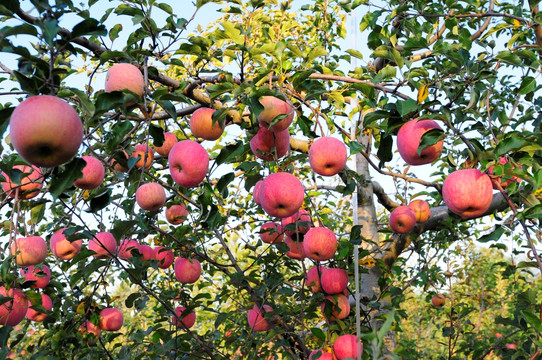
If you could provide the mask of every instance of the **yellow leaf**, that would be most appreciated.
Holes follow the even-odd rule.
[[[429,94],[427,85],[423,84],[418,90],[418,95],[417,97],[418,103],[422,103],[428,96]]]
[[[372,258],[367,258],[360,260],[359,263],[360,266],[364,266],[367,268],[371,268],[376,264],[376,260]]]
[[[514,30],[518,29],[521,25],[521,24],[518,20],[514,19],[513,22],[513,28]]]
[[[85,302],[82,302],[77,306],[76,313],[83,315],[84,315],[86,311],[85,308]]]
[[[89,191],[87,190],[86,189],[83,193],[83,198],[84,200],[88,200],[89,196]]]

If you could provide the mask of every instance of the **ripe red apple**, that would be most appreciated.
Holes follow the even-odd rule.
[[[311,146],[309,150],[309,162],[313,171],[323,176],[332,176],[337,174],[345,168],[348,157],[346,147],[342,141],[333,137],[325,136],[317,139]]]
[[[143,244],[140,244],[139,251],[141,253],[142,257],[142,261],[154,260],[155,258],[155,254],[154,250],[151,246]]]
[[[163,146],[157,147],[159,146],[154,146],[154,150],[159,154],[162,156],[168,156],[171,149],[178,141],[176,135],[170,132],[165,132],[164,135],[164,141],[162,145]]]
[[[264,108],[264,110],[259,114],[258,119],[259,123],[269,129],[269,126],[277,116],[284,115],[286,116],[270,128],[271,131],[276,132],[282,131],[288,128],[292,122],[294,117],[294,110],[292,106],[288,103],[278,98],[271,96],[263,96],[259,101]]]
[[[513,343],[506,343],[505,346],[506,349],[511,350],[517,350],[517,345]]]
[[[323,349],[318,349],[313,351],[312,351],[309,356],[309,360],[334,360],[333,358],[333,354],[327,352]]]
[[[124,167],[116,158],[112,157],[111,157],[110,161],[110,165],[113,166],[114,171],[123,172],[127,172],[129,168]],[[118,154],[119,154],[118,158],[121,160],[124,160],[125,163],[127,163],[129,159],[129,157],[126,151],[125,150],[121,150]]]
[[[269,174],[263,181],[260,188],[259,197],[262,207],[267,214],[281,218],[287,217],[296,213],[303,203],[304,197],[304,188],[301,182],[292,174],[284,172]]]
[[[156,211],[160,209],[165,203],[166,199],[166,194],[163,186],[158,183],[150,182],[139,186],[136,192],[136,201],[140,208],[144,210],[151,211]]]
[[[57,97],[49,95],[41,95],[28,98],[18,105],[11,115],[10,122],[10,137],[12,145],[22,158],[31,164],[42,167],[55,167],[63,164],[72,158],[77,152],[83,140],[83,128],[81,119],[73,107],[63,100]]]
[[[12,181],[6,172],[2,172],[2,176],[7,180],[1,183],[3,191],[10,197],[14,198],[18,189],[18,199],[25,200],[33,198],[37,196],[42,188],[43,176],[40,169],[36,166],[16,165],[12,168],[22,172],[20,179],[17,183]]]
[[[262,126],[261,125],[257,133],[250,141],[250,147],[254,155],[259,158],[266,161],[270,161],[282,158],[288,152],[290,137],[289,130],[287,129],[275,132],[269,130]]]
[[[94,238],[89,241],[88,249],[95,252],[94,257],[99,258],[106,258],[116,254],[117,249],[117,245],[116,241],[114,237],[111,233],[107,232],[101,232],[94,235]]]
[[[284,238],[282,231],[281,225],[274,222],[265,222],[261,227],[260,235],[260,239],[265,243],[272,244],[276,244],[282,242]]]
[[[437,307],[441,307],[445,305],[446,299],[443,294],[439,294],[435,296],[432,296],[431,302],[433,306]]]
[[[302,242],[293,239],[289,237],[284,238],[284,243],[289,247],[289,251],[286,254],[288,257],[299,260],[302,260],[306,258],[306,255],[304,251],[303,244]]]
[[[124,259],[128,259],[133,257],[134,256],[133,251],[139,251],[141,254],[140,250],[140,246],[137,240],[131,239],[125,239],[120,242],[120,244],[118,248],[118,257]]]
[[[101,334],[101,330],[99,326],[95,325],[90,321],[86,321],[86,322],[82,324],[79,328],[79,330],[88,344],[92,345],[96,344],[97,341]]]
[[[168,161],[171,175],[174,181],[180,186],[188,188],[198,186],[203,180],[207,174],[209,163],[209,156],[206,150],[197,142],[190,140],[183,140],[173,146],[168,157]]]
[[[426,201],[422,200],[412,200],[408,205],[408,206],[414,213],[416,218],[416,222],[418,223],[422,223],[426,221],[430,218],[431,214],[431,211],[429,205]]]
[[[37,289],[42,289],[46,287],[50,281],[51,275],[50,268],[46,265],[41,265],[40,267],[36,266],[29,266],[25,268],[20,268],[20,273],[25,279],[25,281],[35,281],[35,284],[30,287]]]
[[[253,199],[256,204],[261,205],[259,198],[260,191],[263,180],[260,180],[255,184],[253,194]]]
[[[179,320],[174,316],[172,316],[172,322],[177,326],[183,328],[190,328],[194,325],[196,320],[196,316],[195,312],[192,311],[187,314],[183,315],[183,312],[185,312],[186,308],[181,306],[176,308],[176,313],[177,317],[181,320]]]
[[[334,257],[338,245],[336,235],[329,229],[322,227],[316,227],[310,229],[305,235],[303,239],[303,249],[306,256],[314,260],[321,261],[325,261]]]
[[[175,259],[175,257],[173,251],[162,246],[159,246],[154,249],[155,253],[155,259],[158,260],[158,267],[162,269],[166,269],[170,267],[173,263]]]
[[[120,309],[114,308],[104,308],[100,313],[100,322],[99,326],[102,330],[109,331],[118,331],[123,325],[124,318],[122,313]]]
[[[179,257],[175,261],[174,268],[175,276],[178,281],[184,284],[188,284],[195,283],[200,278],[202,269],[199,261],[195,259],[190,259]]]
[[[74,185],[78,188],[88,190],[94,189],[100,186],[103,182],[105,174],[105,170],[103,165],[100,160],[92,156],[82,156],[82,158],[86,163],[85,167],[82,170],[82,178],[75,180]]]
[[[283,229],[285,229],[285,234],[288,236],[293,237],[294,235],[307,233],[311,227],[312,220],[310,215],[308,211],[304,209],[300,209],[299,211],[292,215],[288,217],[282,218],[281,223]],[[294,225],[288,226],[291,224],[296,224]]]
[[[151,166],[154,159],[154,153],[151,147],[145,144],[139,144],[134,146],[134,150],[131,155],[130,158],[140,159],[135,163],[136,168],[141,168],[144,166],[145,169]]]
[[[503,189],[513,182],[521,182],[521,178],[515,176],[501,175],[503,176],[498,176],[498,179],[493,179],[492,181],[493,187],[494,189],[498,189],[496,182],[498,181]],[[500,167],[501,169],[505,169],[504,165],[508,163],[508,160],[504,157],[500,157],[499,160]],[[494,175],[494,172],[495,166],[492,165],[488,170],[488,171],[490,175]],[[512,168],[515,168],[514,164],[510,164]],[[521,165],[520,168],[522,168]]]
[[[217,122],[213,122],[212,116],[215,111],[214,109],[202,107],[196,110],[192,115],[190,121],[190,128],[192,135],[197,138],[201,138],[212,141],[217,140],[223,134],[224,130],[224,125]]]
[[[491,180],[488,175],[481,172],[477,169],[465,169],[452,172],[445,180],[442,189],[442,194],[444,201],[449,209],[454,213],[464,218],[471,218],[480,216],[486,212],[489,208],[492,200],[493,186]]]
[[[6,290],[4,286],[0,286],[0,296],[5,297],[12,298],[12,299],[0,305],[0,325],[14,326],[20,323],[24,318],[27,312],[28,306],[28,301],[24,294],[22,290],[13,288]]]
[[[343,293],[347,289],[348,281],[348,275],[346,270],[337,268],[327,268],[322,271],[320,282],[323,290],[326,294],[336,294]]]
[[[170,224],[174,225],[178,225],[184,222],[188,215],[188,211],[185,205],[183,204],[179,204],[177,205],[172,205],[166,209],[165,213],[166,219]]]
[[[254,306],[253,309],[249,310],[247,315],[248,319],[248,323],[252,330],[258,332],[266,331],[270,330],[271,326],[265,318],[258,306]],[[268,305],[263,305],[265,313],[273,311],[272,307]]]
[[[404,234],[410,233],[413,230],[416,223],[416,216],[413,210],[409,207],[404,205],[396,208],[391,212],[389,219],[389,225],[392,230],[397,233]]]
[[[326,269],[327,269],[325,266],[321,265],[317,266],[315,265],[308,270],[306,274],[306,283],[310,290],[314,293],[322,292],[321,284],[320,279],[322,272]]]
[[[333,345],[333,350],[334,354],[338,360],[343,360],[358,359],[358,352],[361,356],[363,353],[363,345],[361,341],[354,335],[342,335],[336,339]]]
[[[19,266],[23,266],[36,265],[44,261],[47,255],[47,244],[44,239],[38,236],[30,236],[16,239],[11,245],[10,252],[11,255],[16,255],[16,262]]]
[[[126,63],[120,63],[114,65],[108,69],[105,81],[105,91],[107,92],[129,90],[141,97],[143,96],[145,87],[145,81],[141,72],[137,66]]]
[[[422,120],[414,119],[404,124],[400,129],[397,136],[397,144],[399,152],[405,162],[411,165],[421,165],[431,163],[439,157],[442,151],[443,143],[443,139],[425,149],[418,155],[418,148],[423,134],[433,129],[441,129],[439,125],[433,120]]]
[[[64,232],[67,228],[61,228],[54,233],[51,237],[50,242],[50,248],[52,253],[58,258],[64,260],[69,260],[76,256],[80,251],[82,247],[82,239],[71,241],[67,240]]]
[[[42,322],[44,320],[48,317],[48,314],[43,312],[38,311],[31,308],[32,305],[30,301],[28,301],[28,309],[26,313],[26,317],[32,321],[38,322]],[[41,305],[48,311],[52,311],[53,306],[51,298],[47,295],[45,294],[41,294]]]
[[[327,320],[326,311],[328,309],[330,316],[329,321],[334,321],[338,319],[340,320],[344,319],[348,317],[350,313],[350,305],[349,300],[347,296],[341,293],[333,295],[328,295],[324,298],[326,299],[321,305],[321,311],[323,315]]]

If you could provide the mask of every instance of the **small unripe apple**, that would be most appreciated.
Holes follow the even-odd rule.
[[[359,339],[354,335],[342,335],[336,339],[333,345],[333,350],[334,354],[338,360],[345,360],[356,359],[358,358],[358,354],[361,355],[363,354],[363,345]]]
[[[195,283],[200,278],[202,269],[199,261],[195,259],[190,259],[179,257],[175,261],[174,268],[175,276],[178,281],[184,284],[188,284]]]
[[[170,267],[173,263],[175,261],[175,257],[173,251],[162,246],[159,246],[154,249],[155,253],[155,259],[158,260],[158,267],[162,269],[166,269]]]
[[[118,248],[118,257],[124,259],[128,259],[133,257],[134,255],[133,251],[139,251],[140,253],[140,246],[137,240],[131,239],[125,239],[120,242],[120,244]]]
[[[12,244],[10,250],[10,255],[16,255],[15,261],[19,266],[23,266],[36,265],[44,261],[47,255],[47,244],[44,239],[38,236],[30,236],[16,239]]]
[[[491,180],[488,175],[481,172],[477,169],[465,169],[452,172],[445,180],[442,189],[442,195],[447,207],[454,213],[464,218],[471,218],[483,215],[490,207],[493,197],[493,186]]]
[[[94,257],[99,258],[105,258],[110,257],[116,254],[117,250],[117,244],[115,239],[113,235],[109,232],[101,232],[94,235],[94,238],[89,241],[88,249],[95,252]]]
[[[321,265],[317,266],[315,265],[308,270],[306,276],[306,284],[310,289],[313,293],[323,292],[322,291],[320,279],[322,272],[326,269],[327,269],[325,266]]]
[[[326,294],[336,294],[343,293],[347,289],[348,283],[348,275],[346,270],[337,268],[327,268],[322,271],[320,282],[323,290]]]
[[[139,159],[135,164],[136,167],[141,168],[144,166],[144,168],[148,168],[151,166],[154,159],[154,153],[151,147],[145,144],[139,144],[134,147],[134,151],[132,153],[130,157],[133,158]]]
[[[431,302],[433,306],[437,307],[441,307],[445,305],[446,299],[443,294],[439,294],[435,296],[432,296]]]
[[[196,110],[192,115],[190,121],[190,128],[192,135],[197,138],[201,138],[212,141],[216,140],[220,138],[224,131],[224,125],[218,122],[213,122],[212,116],[215,111],[214,109],[202,107]]]
[[[422,223],[426,221],[430,218],[431,214],[431,211],[429,205],[426,201],[422,200],[412,200],[408,205],[408,206],[414,213],[416,218],[416,222],[418,223]]]
[[[280,131],[274,132],[261,126],[255,136],[250,141],[250,147],[253,154],[257,157],[263,160],[268,161],[276,160],[281,158],[287,153],[289,148],[290,135],[288,129]]]
[[[443,144],[443,140],[440,140],[435,144],[428,147],[418,154],[418,150],[423,134],[433,129],[441,129],[439,125],[433,120],[422,120],[414,119],[404,124],[399,131],[397,137],[397,146],[401,156],[405,162],[411,165],[421,165],[431,163],[439,157],[442,151]]]
[[[162,145],[163,146],[157,147],[159,146],[154,146],[154,150],[159,154],[162,156],[168,156],[171,149],[178,141],[177,137],[173,133],[169,132],[165,132],[164,135],[164,141]]]
[[[288,128],[292,122],[294,117],[294,110],[292,106],[288,103],[278,98],[271,96],[263,96],[259,101],[264,108],[264,110],[259,114],[258,119],[259,123],[268,128],[271,123],[273,122],[276,117],[284,115],[285,117],[274,125],[270,127],[270,131],[277,132],[282,131]]]
[[[266,331],[270,330],[271,324],[265,319],[263,314],[258,306],[254,306],[253,309],[249,310],[247,315],[248,319],[249,326],[251,327],[253,331],[259,332]],[[263,305],[263,308],[266,313],[273,311],[272,307],[268,305]]]
[[[29,320],[37,322],[41,322],[45,320],[48,316],[48,314],[43,312],[38,311],[31,308],[32,305],[30,301],[28,301],[28,309],[26,315],[26,316]],[[45,294],[41,294],[41,305],[48,311],[52,311],[53,306],[51,298],[47,295]]]
[[[323,176],[332,176],[337,174],[345,168],[348,157],[346,147],[343,142],[333,137],[326,136],[317,139],[311,146],[309,150],[309,162],[313,171]]]
[[[79,328],[79,330],[88,344],[92,345],[96,344],[97,341],[101,334],[101,330],[99,326],[95,325],[90,321],[86,321],[86,322],[82,324]]]
[[[78,188],[88,190],[94,189],[100,186],[103,182],[105,174],[105,170],[103,165],[100,160],[92,156],[82,156],[82,158],[86,163],[85,167],[82,170],[82,178],[75,180],[74,185]]]
[[[416,223],[416,216],[410,207],[406,206],[399,206],[392,211],[389,218],[389,225],[392,230],[397,233],[404,234],[410,233],[413,230]]]
[[[81,119],[73,107],[63,100],[57,97],[49,95],[31,96],[18,105],[11,115],[9,126],[11,143],[22,158],[31,164],[42,167],[55,167],[63,164],[70,160],[77,152],[83,140],[83,127]]]
[[[183,140],[174,145],[169,154],[168,161],[170,173],[174,182],[180,186],[188,188],[198,186],[204,179],[207,173],[209,164],[209,156],[206,150],[197,142],[190,140]]]
[[[166,194],[163,186],[158,183],[150,182],[139,186],[136,192],[136,201],[140,208],[147,211],[156,211],[160,209],[165,203],[166,199]]]
[[[14,198],[18,189],[18,199],[25,200],[33,198],[37,196],[42,188],[43,176],[41,171],[37,166],[16,165],[12,168],[20,171],[25,175],[21,175],[20,180],[18,183],[13,182],[5,172],[2,172],[2,176],[7,180],[1,183],[3,191],[10,197]]]
[[[290,216],[296,213],[303,203],[304,197],[304,187],[297,177],[289,173],[283,172],[269,174],[263,181],[259,193],[259,200],[264,211],[271,216],[282,218]]]
[[[120,63],[114,65],[108,69],[105,81],[105,91],[107,92],[129,90],[141,97],[144,95],[145,83],[144,78],[139,68],[134,65],[126,63]]]
[[[177,326],[183,328],[190,328],[194,325],[196,320],[196,316],[195,312],[192,311],[187,314],[183,315],[184,311],[185,313],[186,308],[181,306],[182,307],[177,307],[175,312],[176,312],[177,317],[173,316],[172,317],[172,322]],[[177,320],[178,317],[181,320]]]
[[[265,222],[261,227],[260,235],[260,239],[265,243],[272,244],[276,244],[282,242],[284,238],[284,236],[282,233],[281,225],[274,222]]]
[[[305,235],[303,239],[303,245],[304,253],[310,258],[317,261],[325,261],[334,257],[338,245],[336,235],[329,229],[322,227],[316,227],[310,229]]]
[[[308,211],[304,209],[300,209],[299,211],[292,215],[281,219],[281,224],[284,230],[286,235],[292,237],[297,234],[304,234],[308,232],[311,227],[312,220],[310,215]],[[289,225],[293,223],[295,225]]]
[[[42,289],[46,287],[50,281],[51,275],[50,268],[46,265],[42,265],[40,266],[29,266],[25,268],[20,268],[20,273],[25,279],[25,281],[35,281],[35,284],[30,287],[37,289]]]
[[[67,228],[61,228],[54,233],[51,237],[50,242],[50,248],[52,253],[58,258],[62,260],[69,260],[76,256],[80,251],[82,247],[82,241],[81,239],[73,241],[67,240],[64,232]]]
[[[22,290],[13,288],[6,290],[4,286],[0,286],[0,296],[5,297],[12,298],[12,299],[0,305],[0,325],[14,326],[20,323],[24,318],[27,312],[28,306],[28,301],[24,294]]]
[[[165,212],[166,219],[170,224],[174,225],[178,225],[183,223],[187,217],[188,215],[188,211],[185,205],[183,204],[180,204],[176,205],[172,205],[167,208]]]
[[[109,331],[118,331],[123,325],[124,318],[122,313],[120,309],[114,308],[104,308],[100,313],[100,323],[99,325],[102,330]]]

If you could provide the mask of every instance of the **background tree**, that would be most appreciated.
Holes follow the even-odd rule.
[[[1,62],[3,85],[0,118],[3,141],[2,245],[5,249],[0,274],[4,289],[22,289],[35,310],[40,310],[41,293],[51,296],[53,307],[43,325],[25,320],[18,331],[7,325],[0,329],[1,354],[6,355],[17,346],[38,357],[138,358],[142,356],[203,359],[307,359],[312,349],[330,349],[341,334],[357,334],[364,342],[364,358],[423,356],[403,349],[414,338],[397,336],[402,317],[405,330],[423,325],[425,313],[412,315],[399,307],[411,289],[446,283],[450,289],[444,331],[447,344],[424,357],[481,358],[500,349],[481,322],[497,314],[485,310],[488,289],[497,288],[495,268],[504,269],[505,278],[523,278],[507,313],[500,314],[510,336],[523,342],[502,356],[539,353],[538,280],[519,271],[530,266],[542,271],[536,245],[540,239],[540,191],[542,187],[539,85],[540,28],[537,4],[454,2],[449,3],[340,1],[315,0],[304,4],[292,1],[195,1],[192,14],[175,2],[136,1],[72,3],[68,0],[9,1],[0,5],[4,26],[0,31],[0,47],[7,60]],[[274,219],[257,204],[257,182],[279,172],[294,174],[304,186],[303,208],[310,214],[312,226],[330,228],[339,240],[334,256],[323,265],[349,271],[350,317],[328,321],[335,309],[320,311],[339,299],[311,292],[305,275],[316,261],[298,259],[303,236],[293,236],[287,243],[269,244],[260,240],[261,225]],[[17,135],[14,122],[30,123],[34,116],[21,116],[18,104],[30,95],[53,95],[72,105],[82,120],[83,143],[73,160],[56,164],[35,163],[39,193],[23,188],[29,168],[16,150],[19,140],[46,121],[38,121]],[[10,249],[20,236],[40,235],[51,245],[52,234],[62,227],[69,242],[83,241],[82,251],[67,261],[50,254],[44,262],[50,267],[52,281],[43,289],[36,289],[18,273],[25,266]],[[495,190],[490,203],[475,215],[463,214],[449,204],[460,190],[442,191],[443,180],[459,169],[477,169],[491,176]],[[98,259],[88,245],[103,242],[101,232],[110,232],[117,246],[127,239],[172,250],[174,256],[198,260],[203,274],[195,283],[180,284],[179,274],[161,262],[166,253],[157,251],[148,260],[143,249],[118,253],[113,248]],[[458,268],[472,275],[466,280],[440,267],[463,251],[454,247],[469,238],[503,250],[512,247],[522,258],[521,267],[468,258]],[[308,159],[316,140],[330,136],[345,143],[352,163],[332,177],[322,177]],[[417,118],[437,121],[440,126],[424,133],[419,146],[411,132],[404,144],[414,146],[414,156],[433,152],[432,165],[411,166],[394,154],[394,139],[404,123]],[[170,172],[180,169],[168,156],[144,151],[167,144],[167,131],[180,140],[192,139],[189,150],[179,150],[182,169],[209,164],[203,180],[180,180]],[[389,212],[418,198],[431,204],[430,218],[402,234],[388,227]],[[286,101],[296,117],[284,133],[263,134],[260,125],[268,99]],[[123,309],[126,325],[119,331],[105,331],[98,337],[76,330],[100,325],[100,311],[108,306]],[[83,188],[77,181],[86,175],[84,156],[94,156],[104,168],[104,179],[95,187]],[[217,139],[197,131],[194,124],[201,108],[215,109],[210,122],[226,131]],[[163,204],[187,206],[188,214],[180,225],[166,223]],[[364,44],[347,50],[345,43],[359,32],[346,26],[357,15]],[[257,307],[270,328],[257,333],[246,315]],[[168,195],[145,196],[137,190],[146,182],[159,183]],[[263,135],[274,140],[264,153],[250,148]],[[105,86],[105,72],[120,63],[135,65],[115,76],[111,69]],[[41,138],[59,139],[63,125],[40,133]],[[197,324],[189,329],[181,319],[194,310]],[[290,136],[288,153],[283,155],[278,136]],[[271,127],[292,115],[267,115]],[[203,14],[218,9],[219,15],[205,24]],[[298,231],[308,222],[303,220],[283,230]],[[477,311],[482,315],[479,325],[469,317]],[[470,188],[473,182],[467,178],[457,189]],[[43,116],[47,103],[31,111]],[[467,197],[477,205],[480,190]],[[207,155],[189,161],[200,148]],[[4,310],[13,295],[3,293]],[[123,89],[138,80],[143,86]],[[443,142],[442,153],[431,150]]]

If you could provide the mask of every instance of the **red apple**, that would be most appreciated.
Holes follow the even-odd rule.
[[[101,232],[94,235],[94,238],[89,241],[88,249],[95,252],[94,257],[99,258],[106,258],[116,254],[117,249],[117,245],[116,241],[114,237],[111,233],[107,232]]]
[[[349,300],[347,296],[341,293],[333,295],[328,295],[324,298],[326,299],[321,305],[321,311],[323,315],[327,320],[326,311],[329,307],[329,312],[330,316],[329,321],[334,321],[338,319],[340,320],[344,319],[348,317],[350,313],[350,305]]]
[[[100,313],[100,323],[99,325],[102,330],[109,331],[118,331],[123,325],[124,318],[122,311],[116,308],[104,308]]]
[[[99,326],[95,325],[90,321],[86,321],[86,322],[82,324],[79,328],[79,330],[83,336],[86,340],[88,344],[92,345],[96,343],[101,334],[101,330]]]
[[[288,257],[299,260],[302,260],[306,258],[306,255],[304,251],[303,244],[302,242],[293,239],[289,237],[284,238],[284,243],[289,247],[289,251],[286,254]]]
[[[301,182],[292,174],[284,172],[269,174],[263,181],[260,188],[259,197],[262,207],[267,214],[281,218],[287,217],[296,213],[303,203],[304,195],[304,188]]]
[[[178,317],[172,316],[172,322],[177,326],[183,328],[190,328],[195,324],[196,318],[196,314],[192,311],[188,313],[183,315],[183,311],[184,313],[186,309],[185,307],[176,307],[176,313],[177,316]],[[177,317],[179,318],[181,320],[177,320]]]
[[[162,135],[164,135],[164,141],[162,145],[163,146],[157,147],[159,146],[154,146],[154,150],[159,154],[162,156],[168,156],[171,149],[178,141],[177,137],[173,133],[169,132],[166,132]]]
[[[303,249],[307,257],[317,261],[325,261],[334,257],[338,245],[336,235],[329,229],[322,227],[316,227],[310,229],[305,235],[303,239]]]
[[[35,284],[30,287],[37,289],[41,289],[45,288],[48,284],[51,277],[51,273],[49,267],[45,265],[38,266],[29,266],[25,268],[20,268],[20,273],[25,279],[25,281],[35,281]]]
[[[348,157],[346,147],[343,142],[333,137],[325,136],[327,137],[321,137],[314,141],[309,150],[309,162],[312,170],[318,174],[325,176],[332,176],[337,174],[345,168]]]
[[[327,268],[322,271],[320,282],[323,290],[326,294],[336,294],[343,293],[347,289],[348,281],[348,275],[346,270],[337,268]]]
[[[309,269],[306,274],[306,283],[310,290],[314,293],[322,292],[321,284],[320,279],[322,272],[326,269],[327,269],[324,265],[320,265],[318,266],[314,266]]]
[[[11,298],[12,299],[0,305],[0,325],[14,326],[20,323],[24,318],[27,312],[28,306],[28,301],[24,294],[22,290],[13,288],[6,290],[4,286],[0,286],[0,296],[5,297]]]
[[[290,135],[288,129],[276,132],[271,131],[261,126],[260,127],[257,133],[250,141],[250,147],[254,155],[262,160],[269,161],[275,160],[283,157],[288,151],[289,147]]]
[[[120,244],[118,248],[118,257],[124,259],[128,259],[133,257],[134,256],[133,251],[137,251],[141,253],[140,250],[140,246],[137,240],[131,239],[125,239],[120,242]]]
[[[521,182],[521,178],[514,176],[504,175],[506,172],[506,167],[504,165],[508,163],[508,160],[504,157],[500,157],[499,162],[500,166],[498,165],[502,169],[501,173],[505,173],[501,176],[495,176],[499,179],[492,179],[493,189],[498,189],[497,184],[496,186],[497,180],[503,189],[513,182]],[[488,170],[490,175],[494,175],[495,166],[492,165]],[[514,164],[511,164],[511,168],[515,168]]]
[[[413,230],[416,223],[416,216],[413,210],[409,207],[404,205],[396,208],[391,212],[389,219],[389,225],[392,230],[397,233],[401,234],[405,234],[409,233]]]
[[[31,308],[32,305],[30,301],[28,301],[28,309],[26,313],[26,316],[29,320],[37,322],[41,322],[47,318],[49,314],[42,312],[38,311]],[[41,305],[48,311],[52,311],[53,306],[51,298],[47,295],[45,294],[41,294]]]
[[[159,246],[154,249],[155,253],[155,259],[158,260],[158,267],[162,269],[166,269],[170,267],[173,263],[175,261],[175,257],[173,251],[162,246]]]
[[[442,194],[444,201],[449,209],[454,213],[464,218],[471,218],[481,216],[489,209],[492,199],[493,186],[491,180],[488,175],[481,172],[477,169],[464,169],[452,172],[445,180],[442,189]]]
[[[429,205],[426,201],[422,200],[414,200],[409,203],[408,206],[414,213],[416,218],[416,222],[418,223],[422,223],[426,221],[430,218],[431,214],[431,211]]]
[[[361,355],[363,354],[363,345],[361,341],[354,335],[342,335],[336,339],[333,345],[333,350],[334,354],[338,360],[345,360],[356,359],[358,358],[358,354]]]
[[[265,243],[272,244],[276,244],[282,242],[284,237],[282,233],[281,225],[274,222],[265,222],[261,227],[260,235],[260,239]]]
[[[16,262],[19,266],[23,266],[36,265],[44,261],[47,255],[47,244],[44,239],[38,236],[31,236],[29,237],[19,238],[11,244],[10,251],[11,255],[16,255]]]
[[[215,111],[214,109],[202,107],[196,110],[192,115],[190,121],[190,128],[192,135],[198,138],[202,138],[206,140],[214,141],[221,137],[224,131],[224,125],[217,122],[213,122],[212,116]]]
[[[141,253],[142,257],[142,261],[154,260],[155,258],[155,254],[154,250],[151,246],[143,244],[140,244],[139,251]]]
[[[271,96],[263,96],[259,101],[264,108],[264,110],[259,114],[258,119],[259,123],[269,129],[269,125],[273,122],[276,117],[286,115],[283,119],[279,121],[270,128],[271,131],[276,132],[282,131],[288,128],[292,122],[294,117],[294,110],[292,106],[288,103],[278,98]]]
[[[117,159],[113,157],[110,158],[110,165],[114,167],[112,168],[116,171],[121,172],[127,172],[128,168],[125,167],[118,161],[123,160],[126,164],[130,158],[125,150],[122,150],[118,152],[118,159]]]
[[[506,343],[505,346],[506,349],[511,350],[517,350],[517,345],[513,343]]]
[[[418,155],[418,148],[423,134],[433,129],[441,129],[439,125],[433,120],[422,120],[414,119],[404,124],[400,129],[397,136],[397,144],[399,152],[405,162],[411,165],[421,165],[431,163],[439,157],[442,151],[443,143],[443,139],[425,149]]]
[[[171,175],[174,181],[180,186],[188,188],[198,186],[203,180],[207,174],[209,163],[209,156],[206,150],[197,142],[190,140],[183,140],[173,146],[168,157],[168,161]]]
[[[443,294],[439,294],[435,296],[432,296],[431,302],[433,306],[437,307],[441,307],[445,305],[446,299]]]
[[[175,276],[178,281],[184,284],[188,284],[195,283],[200,278],[202,269],[199,261],[195,259],[190,259],[179,257],[175,261],[174,268]]]
[[[311,227],[312,220],[308,211],[304,209],[300,209],[299,211],[292,215],[288,217],[282,218],[281,224],[285,231],[285,235],[292,237],[297,234],[304,234],[308,232]],[[291,224],[295,224],[296,225],[288,226]],[[286,229],[287,227],[292,229]]]
[[[74,185],[78,188],[88,190],[94,189],[100,186],[103,182],[105,174],[105,170],[103,165],[100,160],[94,157],[90,156],[82,156],[82,158],[86,163],[85,167],[82,170],[82,178],[75,180]]]
[[[37,196],[42,188],[43,176],[40,169],[36,166],[16,165],[12,168],[22,172],[19,182],[12,182],[9,176],[4,172],[2,172],[2,176],[7,180],[1,183],[3,191],[10,197],[14,198],[18,189],[18,198],[24,200],[33,198]]]
[[[309,360],[334,360],[333,358],[333,354],[327,352],[323,349],[318,349],[313,351],[312,351],[309,356]]]
[[[107,92],[129,90],[141,97],[143,96],[145,88],[145,81],[142,73],[137,66],[126,63],[120,63],[114,65],[108,69],[105,82],[105,91]]]
[[[183,204],[179,204],[177,205],[172,205],[166,209],[165,213],[166,219],[170,224],[174,225],[178,225],[184,222],[188,215],[188,211],[185,205]]]
[[[263,180],[260,180],[255,184],[253,194],[253,199],[256,204],[261,205],[259,198],[259,195],[261,187]]]
[[[145,144],[139,144],[134,147],[134,151],[132,153],[130,157],[131,158],[139,159],[135,164],[136,167],[141,168],[144,166],[144,168],[148,168],[151,166],[154,159],[154,153],[151,147]]]
[[[254,306],[253,309],[249,310],[247,315],[248,319],[248,323],[252,330],[258,332],[266,331],[270,330],[271,326],[265,318],[258,306]],[[265,313],[273,311],[272,307],[268,305],[263,305]]]
[[[58,258],[64,260],[69,260],[76,256],[80,251],[82,247],[82,239],[71,241],[67,240],[64,232],[67,228],[61,228],[54,233],[51,237],[50,242],[50,248],[52,253]]]
[[[158,183],[150,182],[139,186],[136,192],[136,201],[140,208],[144,210],[151,211],[156,211],[160,209],[165,203],[166,199],[166,194],[163,186]]]
[[[73,107],[63,100],[57,97],[49,95],[40,95],[28,98],[18,105],[11,115],[10,122],[10,137],[12,145],[22,158],[31,164],[42,167],[54,167],[64,164],[76,154],[83,140],[83,128],[81,119]]]

